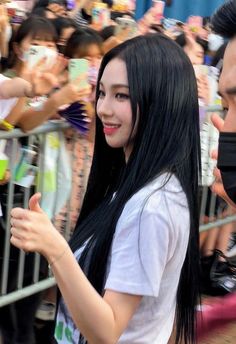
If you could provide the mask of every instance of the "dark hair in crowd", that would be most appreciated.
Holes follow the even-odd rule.
[[[186,37],[185,33],[182,33],[176,37],[175,42],[181,46],[182,47],[183,47],[187,44]],[[203,49],[205,53],[208,49],[208,42],[205,40],[197,36],[196,39],[196,41]]]
[[[12,37],[9,43],[9,51],[8,68],[12,68],[16,61],[16,58],[13,47],[14,43],[20,44],[25,38],[29,36],[33,39],[38,38],[45,40],[50,41],[57,43],[57,34],[55,29],[51,21],[46,18],[38,16],[31,16],[24,21],[22,23],[18,29]]]
[[[82,57],[86,56],[86,52],[89,46],[93,44],[95,44],[101,47],[102,43],[102,40],[98,33],[94,30],[89,28],[81,28],[72,33],[71,37],[68,39],[67,44],[65,50],[65,56],[71,58],[76,54],[80,56],[77,57]]]
[[[56,30],[58,37],[60,37],[63,30],[63,29],[70,28],[75,28],[75,30],[77,26],[76,24],[72,18],[64,17],[58,17],[54,19],[52,19],[52,22]]]
[[[212,27],[214,31],[218,34],[222,35],[223,37],[231,39],[232,38],[236,35],[236,2],[235,0],[232,0],[225,2],[222,6],[218,8],[212,17],[211,22]]]
[[[107,26],[100,31],[99,34],[101,37],[103,41],[105,41],[112,36],[116,35],[115,34],[115,27],[116,29],[115,25],[110,25],[108,26]]]
[[[39,0],[35,3],[34,8],[34,9],[38,7],[44,7],[44,8],[51,4],[52,3],[56,3],[62,6],[66,7],[67,5],[67,1],[65,0]]]
[[[213,57],[211,65],[215,67],[220,63],[221,60],[223,63],[224,54],[226,49],[227,43],[224,43],[216,52]]]
[[[186,257],[181,273],[177,295],[177,303],[176,320],[177,336],[176,343],[180,343],[181,339],[186,343],[194,343],[195,321],[195,307],[199,293],[198,269],[199,257],[198,237],[199,233],[198,190],[198,179],[200,167],[199,120],[196,82],[192,65],[182,49],[167,37],[157,34],[136,37],[111,50],[104,56],[99,73],[98,84],[108,63],[115,58],[119,58],[126,63],[133,120],[133,127],[136,122],[138,110],[139,114],[137,130],[134,140],[134,146],[127,164],[125,162],[123,148],[117,149],[112,148],[106,143],[101,122],[97,116],[95,150],[88,185],[81,212],[70,244],[73,252],[86,243],[85,248],[80,259],[80,265],[96,290],[102,295],[104,291],[104,286],[108,259],[117,222],[128,200],[142,188],[160,175],[167,172],[169,177],[173,174],[178,178],[187,197],[190,214],[190,233]],[[97,101],[99,94],[99,85],[97,91]],[[113,199],[114,191],[116,195]]]

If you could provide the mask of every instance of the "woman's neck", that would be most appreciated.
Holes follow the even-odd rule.
[[[14,70],[17,76],[21,76],[23,69],[23,65],[22,61],[19,61],[19,59],[11,69]]]

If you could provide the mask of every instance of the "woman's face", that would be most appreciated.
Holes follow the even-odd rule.
[[[185,45],[184,50],[188,56],[193,65],[200,65],[204,63],[204,51],[202,46],[196,42],[193,43],[191,47],[186,46]]]
[[[17,47],[16,53],[19,58],[23,57],[24,55],[29,49],[31,45],[42,46],[52,49],[56,51],[57,50],[55,42],[43,39],[42,39],[39,37],[33,38],[30,36],[28,36],[23,39]]]
[[[102,55],[101,53],[101,49],[98,44],[92,43],[94,44],[90,44],[86,49],[85,53],[83,54],[82,55],[80,51],[75,52],[75,53],[73,56],[73,58],[84,58],[88,60],[90,64],[90,66],[99,67],[101,60]]]
[[[121,59],[115,58],[108,63],[104,71],[99,84],[99,95],[97,105],[97,113],[103,125],[103,129],[108,145],[114,148],[119,148],[123,147],[127,161],[132,150],[134,134],[133,125],[132,112],[129,91],[129,87],[127,75],[126,65]]]

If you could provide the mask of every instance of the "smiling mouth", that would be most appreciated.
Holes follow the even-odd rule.
[[[104,128],[118,128],[122,125],[114,124],[103,123]]]
[[[122,125],[110,124],[104,124],[106,123],[103,124],[104,128],[103,126],[103,131],[105,135],[113,135],[121,126]]]

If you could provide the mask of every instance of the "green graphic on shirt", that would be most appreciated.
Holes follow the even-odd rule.
[[[66,327],[65,332],[66,339],[67,339],[69,343],[73,343],[72,337],[72,333],[68,327]]]
[[[66,341],[69,343],[73,343],[72,331],[71,331],[69,327],[65,327],[64,329],[64,323],[61,321],[56,324],[55,331],[54,335],[57,340],[59,341],[63,340],[63,332],[66,338]]]
[[[55,336],[57,340],[62,340],[63,334],[63,322],[58,322],[56,325],[55,332]]]

